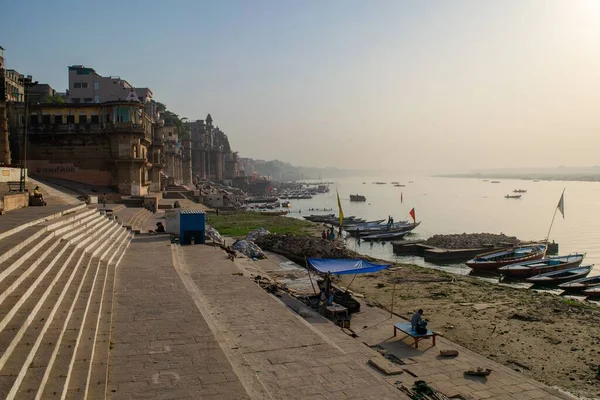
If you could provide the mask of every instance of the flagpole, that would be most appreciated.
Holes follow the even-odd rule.
[[[551,231],[555,218],[557,212],[559,207],[557,206],[554,211],[553,217],[546,237],[546,249],[544,253],[544,257],[548,249],[548,242]],[[560,200],[562,203],[564,200],[564,195],[565,189],[563,189]]]

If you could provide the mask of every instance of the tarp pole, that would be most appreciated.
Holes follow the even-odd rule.
[[[356,273],[350,282],[347,288],[346,289],[345,293],[347,293],[349,289],[349,288],[353,282],[357,275]]]
[[[398,267],[395,267],[394,276],[392,295],[391,303],[390,318],[393,316],[394,303],[396,286],[397,278],[397,273]]]
[[[314,286],[310,272],[310,267],[306,255],[305,257],[305,261],[307,270],[311,284],[312,288],[314,293],[317,293]]]

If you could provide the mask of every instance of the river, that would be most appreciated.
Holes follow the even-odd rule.
[[[565,218],[557,211],[549,240],[559,243],[560,254],[588,253],[582,265],[596,264],[590,275],[600,275],[600,183],[594,182],[559,181],[538,181],[499,179],[500,183],[493,183],[481,179],[432,177],[428,176],[399,176],[381,176],[365,178],[347,178],[336,180],[327,194],[320,194],[305,200],[291,200],[290,217],[300,218],[304,215],[325,213],[308,211],[312,208],[331,208],[337,216],[336,188],[339,193],[345,217],[353,215],[367,220],[386,219],[391,215],[395,221],[410,219],[408,214],[411,208],[415,208],[417,220],[423,222],[407,239],[424,239],[436,234],[490,232],[516,236],[522,240],[538,240],[545,239],[563,190],[565,189]],[[390,243],[359,243],[353,238],[346,238],[347,246],[363,254],[382,259],[432,267],[420,257],[394,255]],[[449,266],[434,266],[465,275],[469,270],[463,263]],[[505,194],[512,194],[515,189],[527,189],[520,199],[505,199]],[[349,202],[350,194],[366,195],[367,201],[363,203]],[[391,181],[397,181],[406,187],[395,187]],[[388,184],[382,185],[374,184],[377,180]]]

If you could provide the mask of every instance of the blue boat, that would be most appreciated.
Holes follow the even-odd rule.
[[[583,266],[554,271],[536,275],[527,279],[527,281],[535,284],[544,285],[552,285],[562,283],[568,281],[586,277],[592,270],[592,265]]]

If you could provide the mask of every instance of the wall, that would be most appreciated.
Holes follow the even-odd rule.
[[[18,168],[0,168],[0,182],[16,182],[20,181],[20,176],[21,170]],[[25,171],[26,177],[27,175],[27,171]]]
[[[29,202],[29,192],[24,193],[10,194],[5,194],[1,199],[0,204],[0,208],[3,212],[7,212],[13,210],[23,208],[28,206]]]

